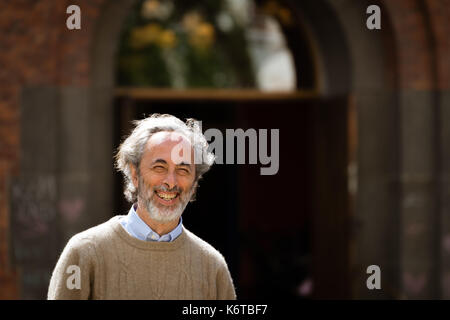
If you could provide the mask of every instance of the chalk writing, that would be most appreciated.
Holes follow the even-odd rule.
[[[12,206],[13,226],[16,232],[20,232],[19,237],[28,238],[38,237],[48,232],[50,223],[55,220],[56,214],[55,201],[56,203],[56,182],[54,176],[48,175],[49,176],[25,177],[21,177],[14,181],[12,186],[11,199]]]
[[[67,221],[71,223],[75,221],[80,217],[85,205],[84,199],[83,199],[79,197],[75,197],[75,198],[68,199],[64,199],[60,201],[58,206],[61,214]]]
[[[25,299],[45,299],[50,276],[60,252],[59,243],[59,232],[57,220],[57,180],[55,175],[47,174],[23,174],[11,180],[10,198],[11,210],[12,247],[14,255],[14,260],[20,273],[21,297]]]

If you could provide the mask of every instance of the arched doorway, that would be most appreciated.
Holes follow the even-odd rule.
[[[170,63],[161,69],[165,56],[157,56],[158,50],[165,50],[166,57],[172,54],[183,60],[182,52],[172,53],[155,40],[159,36],[173,32],[167,20],[158,25],[158,19],[144,19],[124,32],[118,55],[118,84],[115,116],[116,148],[129,129],[132,120],[153,113],[170,113],[182,118],[193,117],[203,121],[204,129],[213,128],[224,132],[228,129],[275,129],[281,131],[280,154],[283,164],[275,176],[261,176],[257,167],[248,165],[217,165],[205,178],[198,193],[198,201],[188,207],[184,220],[187,227],[214,245],[224,254],[236,279],[239,296],[246,298],[312,297],[311,283],[315,282],[315,296],[326,295],[344,297],[349,296],[348,275],[348,214],[346,185],[347,151],[347,101],[345,96],[334,95],[332,99],[320,99],[319,74],[313,45],[302,22],[295,23],[294,9],[270,0],[258,4],[275,17],[282,12],[291,16],[286,22],[281,21],[283,35],[295,62],[296,85],[289,91],[262,92],[271,83],[263,84],[264,79],[256,79],[260,89],[250,87],[249,76],[227,88],[227,84],[217,87],[213,76],[209,77],[202,69],[196,71],[204,76],[202,81],[197,75],[191,80],[170,75]],[[115,212],[125,213],[129,206],[121,195],[121,177],[116,175]],[[150,3],[156,16],[158,1],[140,1],[134,9],[133,22],[139,21],[145,5]],[[330,266],[341,276],[335,279],[325,268],[319,269],[322,264]],[[195,7],[186,9],[179,24],[183,23],[186,16],[195,14]],[[336,248],[330,248],[328,240],[314,235],[325,232]],[[151,58],[148,64],[142,60],[142,52]],[[331,164],[324,159],[339,154]],[[207,58],[220,63],[220,56]],[[189,69],[191,61],[187,60],[183,69]],[[265,41],[259,30],[259,44]],[[262,17],[257,17],[253,23],[261,23]],[[154,88],[168,85],[175,83],[171,88]],[[146,40],[150,43],[146,48],[141,44]],[[179,90],[180,83],[185,83],[185,89]],[[133,72],[133,62],[140,64]],[[291,199],[285,199],[285,193],[291,194]],[[227,74],[226,79],[238,78]],[[205,64],[206,71],[213,68]],[[153,80],[151,72],[158,74]],[[225,71],[215,66],[219,73]],[[128,41],[136,47],[127,46]],[[153,62],[158,61],[158,69]],[[235,55],[244,54],[234,51]]]
[[[348,271],[351,280],[344,280],[346,289],[351,285],[351,296],[359,298],[424,298],[448,296],[448,238],[449,222],[446,215],[448,180],[447,124],[448,86],[446,30],[445,0],[428,1],[408,0],[390,1],[314,0],[278,2],[288,6],[303,25],[317,64],[320,101],[314,112],[329,125],[318,126],[318,122],[310,121],[322,134],[349,131],[348,173],[343,173],[349,182],[347,188],[326,187],[331,178],[312,179],[321,191],[345,190],[350,193],[348,216],[336,214],[329,197],[322,196],[310,202],[320,208],[311,229],[313,262],[316,282],[314,292],[317,297],[343,297],[334,281]],[[14,5],[5,6],[7,31],[6,46],[15,48],[1,58],[5,65],[2,73],[5,78],[2,97],[6,99],[6,125],[2,133],[2,143],[6,142],[1,177],[6,196],[0,204],[3,235],[1,257],[6,270],[0,276],[7,297],[18,288],[22,298],[44,297],[51,271],[64,245],[71,236],[122,212],[114,212],[113,164],[114,138],[115,65],[121,30],[135,0],[102,0],[83,3],[83,29],[70,31],[60,27],[66,15],[64,2],[54,6],[43,0],[25,12]],[[340,95],[348,97],[349,121],[340,130],[332,127],[338,123],[324,105]],[[380,5],[382,14],[382,30],[368,30],[365,26],[366,8],[373,4]],[[366,268],[374,263],[382,270],[382,290],[368,290]],[[329,166],[337,163],[318,156],[312,163],[328,175],[336,171]],[[343,146],[336,149],[324,148],[331,152],[332,160],[342,155]],[[30,26],[26,37],[14,37],[22,30],[16,26]],[[9,269],[9,252],[13,253],[11,264],[17,266],[17,278]],[[333,218],[343,218],[343,229],[335,226]],[[347,238],[339,238],[347,228],[352,232]],[[20,52],[33,58],[23,63]],[[326,146],[326,139],[320,140],[314,146]],[[337,239],[345,239],[337,246],[333,245]],[[244,104],[251,101],[249,94]],[[274,123],[263,124],[270,128]]]
[[[379,59],[374,56],[382,51],[384,40],[377,37],[365,38],[361,29],[353,28],[352,24],[362,11],[364,3],[349,10],[343,3],[338,4],[327,1],[308,1],[300,3],[286,2],[304,24],[307,38],[317,60],[320,91],[321,98],[310,104],[309,116],[316,120],[310,123],[309,132],[315,133],[312,145],[315,151],[308,153],[315,155],[311,163],[317,167],[309,181],[317,181],[309,186],[315,188],[309,204],[314,212],[311,230],[314,279],[317,279],[314,292],[316,297],[348,297],[351,291],[358,290],[350,287],[354,279],[349,279],[350,267],[355,265],[364,264],[375,253],[382,262],[391,259],[373,248],[371,253],[365,252],[364,248],[368,248],[369,233],[362,233],[355,260],[350,261],[350,249],[349,230],[352,220],[348,215],[347,166],[350,158],[358,164],[360,173],[366,170],[373,170],[372,163],[382,164],[376,168],[381,172],[391,169],[385,159],[392,157],[392,152],[382,153],[375,158],[367,159],[364,150],[353,149],[349,156],[347,133],[348,128],[347,108],[349,104],[346,95],[350,92],[354,92],[350,100],[357,99],[359,126],[380,126],[386,136],[396,131],[392,125],[396,108],[389,108],[394,102],[390,100],[391,94],[382,91],[386,83],[380,67],[388,58]],[[103,141],[110,141],[106,146],[113,146],[113,117],[111,110],[114,94],[114,77],[115,53],[118,47],[120,29],[128,11],[123,8],[131,8],[132,1],[115,1],[107,4],[98,25],[98,32],[93,52],[93,86],[91,102],[102,117],[102,122],[97,129]],[[389,184],[389,190],[380,185],[376,190],[372,190],[377,196],[391,198],[381,202],[384,217],[389,216],[395,208],[394,195],[387,195],[391,191],[395,191],[395,184]],[[370,202],[361,197],[353,194],[353,202],[361,212],[370,212]],[[386,102],[382,108],[370,109],[374,99],[367,98],[370,94],[374,95],[373,88]],[[369,137],[363,129],[357,133],[360,142],[367,146],[374,146]],[[371,179],[360,179],[361,175],[352,178],[358,181],[359,191],[364,189]],[[96,152],[105,163],[111,160],[112,148],[103,154]],[[322,162],[330,153],[343,155],[338,160],[330,162]],[[373,215],[357,217],[369,225]],[[395,275],[396,265],[389,264],[387,273]],[[113,197],[105,194],[104,199],[112,199],[105,202],[112,207]],[[175,104],[165,109],[177,113]],[[330,238],[336,244],[340,249],[330,246]],[[328,267],[320,267],[323,261],[329,262]],[[329,256],[330,250],[335,250],[336,256]],[[254,104],[259,104],[261,100],[253,99]],[[339,104],[342,108],[331,108]],[[267,110],[266,117],[272,116]],[[366,70],[372,75],[367,77]],[[358,269],[358,277],[362,272]],[[376,238],[386,235],[377,235]],[[374,57],[372,61],[368,57]]]

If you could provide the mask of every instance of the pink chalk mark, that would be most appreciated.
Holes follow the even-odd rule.
[[[403,282],[405,289],[406,293],[407,293],[415,295],[419,294],[424,289],[427,282],[427,278],[426,274],[422,273],[414,275],[411,273],[407,272],[403,274]]]
[[[301,296],[308,296],[312,294],[313,288],[313,282],[311,278],[307,278],[299,285],[298,290],[298,294]]]
[[[73,222],[77,220],[80,216],[84,208],[85,204],[84,200],[80,198],[76,198],[72,199],[64,199],[59,202],[59,208],[61,213],[65,218],[68,222]]]
[[[443,236],[442,242],[442,246],[445,251],[445,252],[450,253],[450,234],[446,234],[448,235]]]

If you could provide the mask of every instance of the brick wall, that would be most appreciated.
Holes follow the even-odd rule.
[[[16,276],[10,264],[9,239],[9,220],[10,215],[8,203],[8,176],[17,175],[20,171],[20,94],[23,86],[87,86],[89,82],[89,63],[90,45],[94,32],[96,19],[100,12],[104,0],[87,0],[79,1],[57,0],[16,0],[0,2],[0,159],[0,299],[9,298],[17,298],[19,294],[16,284]],[[66,28],[66,9],[69,4],[76,4],[81,7],[82,15],[82,29],[77,31],[71,31]]]
[[[10,215],[8,203],[8,177],[20,173],[20,93],[24,86],[50,85],[57,86],[89,86],[91,44],[95,36],[95,23],[102,11],[102,6],[109,0],[15,0],[13,1],[0,1],[0,143],[0,299],[18,297],[14,270],[10,268],[8,236]],[[432,63],[435,58],[438,66],[438,87],[447,90],[450,86],[450,63],[449,40],[450,0],[384,0],[384,7],[387,11],[396,34],[394,41],[398,56],[398,77],[403,87],[422,89],[433,89]],[[65,11],[69,4],[78,4],[82,9],[82,29],[78,31],[68,31],[65,26],[67,15]],[[430,49],[430,40],[425,29],[424,13],[420,1],[429,10],[436,49],[436,56],[432,56]]]
[[[435,1],[431,0],[427,0],[426,2],[430,18],[431,26],[433,32],[436,49],[437,71],[438,83],[437,85],[438,89],[445,90],[450,88],[450,21],[450,1],[446,0]]]
[[[384,5],[388,12],[389,17],[393,26],[395,35],[394,35],[396,47],[392,49],[397,51],[399,67],[398,74],[399,72],[400,87],[404,88],[423,89],[448,89],[450,85],[450,48],[448,35],[450,31],[449,21],[450,13],[450,1],[446,0],[401,0],[397,1],[384,1]],[[437,63],[438,79],[438,85],[436,86],[433,77],[433,63]],[[427,23],[431,23],[431,30],[432,34],[427,34]],[[431,45],[436,47],[436,56],[433,56],[433,51]]]

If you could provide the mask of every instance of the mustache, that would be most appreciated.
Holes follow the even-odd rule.
[[[182,193],[183,190],[180,187],[176,186],[172,187],[174,188],[169,188],[165,185],[162,185],[154,187],[154,191],[172,192]]]

